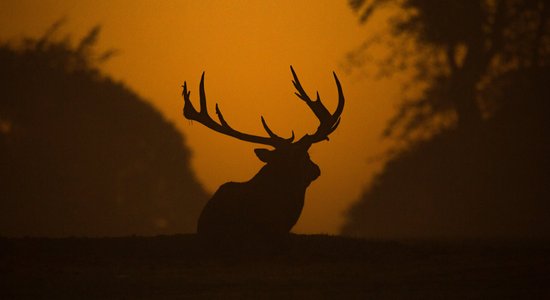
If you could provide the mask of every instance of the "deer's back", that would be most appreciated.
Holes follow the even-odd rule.
[[[301,192],[290,193],[282,188],[275,187],[270,189],[247,182],[243,183],[229,182],[221,186],[206,205],[199,219],[197,231],[199,234],[229,236],[233,235],[264,234],[279,234],[288,233],[297,221],[303,206],[305,190]]]

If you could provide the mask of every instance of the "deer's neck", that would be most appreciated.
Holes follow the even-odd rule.
[[[302,183],[293,176],[295,174],[286,174],[281,172],[277,172],[267,167],[269,166],[265,166],[248,182],[261,186],[267,190],[278,190],[286,192],[292,192],[292,194],[297,193],[301,194],[305,192],[307,186]]]

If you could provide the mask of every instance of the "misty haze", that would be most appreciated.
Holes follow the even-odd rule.
[[[0,2],[0,299],[67,298],[214,298],[535,299],[550,298],[550,222],[549,167],[550,31],[549,4],[542,0],[423,0],[275,1],[213,2],[185,1],[53,1],[9,0]]]

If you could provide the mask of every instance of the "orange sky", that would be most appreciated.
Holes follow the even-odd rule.
[[[380,133],[386,121],[391,115],[399,97],[398,81],[379,81],[345,73],[341,66],[347,52],[359,46],[368,34],[381,29],[384,23],[380,19],[371,21],[367,26],[361,26],[345,1],[250,0],[218,1],[161,1],[83,0],[73,1],[51,0],[1,0],[0,5],[0,39],[14,39],[22,35],[40,36],[50,24],[64,16],[69,19],[61,34],[69,33],[77,40],[93,26],[100,23],[103,29],[99,44],[100,51],[115,47],[121,53],[103,66],[104,71],[125,83],[151,102],[187,136],[187,143],[193,150],[193,166],[205,187],[212,192],[225,181],[244,181],[252,177],[262,165],[251,150],[260,146],[246,143],[215,133],[196,123],[192,125],[181,116],[183,101],[180,95],[182,82],[187,79],[195,104],[201,72],[206,71],[206,91],[211,108],[218,102],[227,121],[237,130],[264,135],[259,116],[264,115],[273,131],[287,137],[293,128],[298,137],[317,128],[317,121],[304,103],[294,96],[289,65],[293,65],[305,89],[313,96],[317,89],[330,110],[335,109],[337,93],[332,76],[333,69],[338,74],[347,100],[340,127],[331,136],[331,141],[314,145],[309,152],[312,158],[321,168],[323,175],[308,188],[303,215],[293,231],[304,233],[336,233],[343,220],[343,211],[356,200],[374,172],[380,167],[380,163],[369,163],[369,159],[381,153],[383,149]]]

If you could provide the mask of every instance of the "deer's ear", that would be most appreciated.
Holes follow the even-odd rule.
[[[257,157],[263,162],[267,163],[271,161],[272,159],[272,151],[267,149],[257,148],[258,149],[254,149],[254,151]]]

